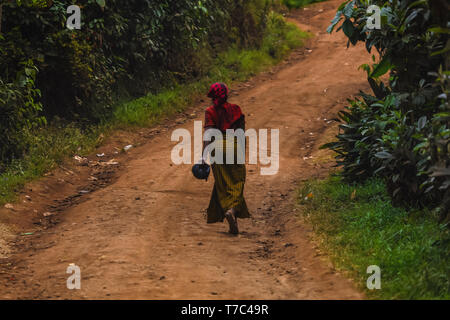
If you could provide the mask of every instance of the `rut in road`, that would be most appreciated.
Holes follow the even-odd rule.
[[[323,135],[336,132],[336,124],[323,119],[333,119],[338,111],[344,107],[346,99],[367,87],[364,74],[356,68],[369,59],[363,47],[346,49],[344,35],[338,34],[328,35],[325,31],[340,1],[332,1],[316,4],[292,14],[291,19],[315,35],[306,48],[295,51],[279,68],[256,77],[233,91],[231,102],[240,105],[246,115],[247,128],[280,129],[280,170],[276,176],[261,176],[258,165],[248,165],[245,196],[253,218],[240,222],[241,234],[237,237],[227,234],[227,224],[207,225],[203,216],[209,201],[213,181],[204,182],[193,179],[189,166],[171,165],[170,156],[174,143],[170,142],[171,131],[161,132],[134,150],[115,182],[90,194],[87,200],[61,211],[62,222],[29,238],[28,248],[12,253],[9,274],[0,278],[0,298],[153,299],[360,299],[364,297],[352,282],[334,270],[327,258],[321,255],[310,240],[311,229],[295,215],[295,190],[301,180],[326,176],[333,161],[318,163],[306,158],[316,154]],[[73,262],[81,268],[82,290],[68,290],[66,286],[66,267]],[[193,130],[193,119],[178,127]]]

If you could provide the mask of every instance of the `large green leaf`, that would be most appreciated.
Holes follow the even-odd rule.
[[[434,28],[429,28],[427,31],[440,34],[450,34],[450,28],[432,27]]]
[[[378,64],[370,75],[371,78],[378,78],[387,73],[392,67],[392,65],[389,60],[386,57],[382,59],[382,61]]]
[[[427,118],[428,117],[424,116],[422,117],[418,120],[418,124],[417,126],[418,130],[422,130],[425,126],[427,122]]]
[[[327,31],[329,33],[331,33],[336,25],[337,25],[342,18],[342,13],[339,9],[331,22],[332,23],[328,26]]]
[[[388,152],[384,151],[380,151],[382,152],[378,152],[374,155],[378,158],[383,159],[392,159],[394,158],[393,155]]]
[[[354,31],[353,23],[349,20],[351,19],[346,19],[343,24],[342,28],[345,35],[350,38],[353,36],[355,29]]]
[[[354,7],[354,1],[351,1],[344,7],[343,12],[343,13],[346,18],[351,18],[352,16],[353,11]]]

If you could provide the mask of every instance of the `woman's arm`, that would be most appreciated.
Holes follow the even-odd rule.
[[[203,144],[202,153],[202,164],[203,164],[207,163],[205,162],[204,153],[207,146],[213,142],[211,141],[205,141],[202,139]],[[205,132],[210,129],[215,128],[212,126],[209,126],[205,127]]]
[[[210,109],[212,108],[207,108],[205,112],[205,119],[204,132],[205,132],[210,129],[216,128],[216,123],[213,110]],[[204,141],[203,137],[202,139],[203,144],[202,153],[202,164],[205,164],[204,152],[206,148],[212,141]],[[204,138],[204,133],[203,136]]]

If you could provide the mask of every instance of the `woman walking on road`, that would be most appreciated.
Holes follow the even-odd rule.
[[[239,106],[227,102],[228,96],[228,89],[226,85],[222,83],[215,83],[211,87],[207,96],[212,99],[213,105],[207,108],[205,114],[205,131],[212,128],[220,130],[223,136],[223,142],[216,141],[216,147],[223,147],[223,158],[226,160],[227,146],[233,148],[235,157],[233,164],[227,164],[223,160],[223,164],[213,163],[212,168],[215,181],[209,206],[207,210],[207,223],[213,223],[222,222],[226,218],[230,228],[229,232],[233,234],[239,234],[237,219],[249,218],[250,216],[243,194],[246,175],[246,171],[245,164],[237,164],[236,157],[238,150],[238,139],[234,137],[233,140],[226,143],[226,129],[241,129],[245,131],[245,118]],[[209,142],[204,143],[204,149],[208,146]]]

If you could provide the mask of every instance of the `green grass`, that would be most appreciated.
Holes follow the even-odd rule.
[[[326,0],[283,0],[284,5],[291,9],[292,8],[300,8],[312,3],[320,2]]]
[[[67,157],[71,156],[75,153],[85,155],[94,149],[101,141],[100,134],[107,131],[106,127],[92,127],[88,129],[82,130],[74,125],[62,125],[52,124],[52,125],[33,133],[35,134],[29,138],[33,140],[33,144],[27,154],[21,159],[13,161],[0,176],[0,204],[16,200],[16,194],[23,186],[27,182],[40,177],[60,163]]]
[[[242,81],[278,63],[293,49],[302,45],[304,40],[310,35],[301,31],[295,25],[285,22],[281,15],[271,12],[266,33],[260,48],[250,49],[241,49],[233,47],[219,54],[204,77],[188,84],[176,84],[157,93],[131,100],[117,103],[111,116],[99,125],[81,129],[75,124],[69,124],[53,123],[48,126],[33,133],[29,138],[32,142],[32,146],[24,157],[15,161],[0,174],[0,204],[13,201],[25,183],[40,177],[74,154],[85,155],[91,152],[102,143],[104,137],[116,129],[129,130],[138,127],[145,127],[155,125],[163,118],[185,109],[200,95],[204,96],[210,84],[214,82],[221,81],[231,84],[237,81]]]
[[[331,177],[325,180],[306,182],[299,191],[299,204],[304,215],[314,228],[323,249],[329,253],[336,267],[349,272],[356,282],[367,294],[369,298],[384,299],[450,299],[450,233],[447,225],[440,225],[432,212],[425,210],[408,212],[404,209],[393,207],[385,191],[385,184],[376,179],[361,185],[352,185],[344,183],[340,177]],[[381,290],[367,290],[366,285],[367,278],[371,275],[365,273],[369,265],[378,265],[381,269]]]

